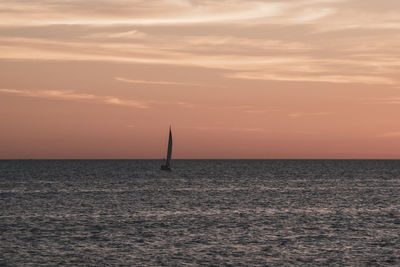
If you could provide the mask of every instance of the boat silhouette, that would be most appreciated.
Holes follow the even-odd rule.
[[[171,171],[171,165],[172,147],[173,144],[172,137],[171,125],[169,129],[169,134],[168,147],[166,161],[165,159],[165,164],[161,165],[161,170]]]

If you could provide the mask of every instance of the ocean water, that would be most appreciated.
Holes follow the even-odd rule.
[[[177,160],[173,162],[174,172],[159,171],[161,160],[27,160],[23,161],[0,161],[0,266],[52,266],[56,265],[87,266],[121,265],[140,266],[271,266],[306,265],[385,266],[400,265],[400,161],[324,160]]]

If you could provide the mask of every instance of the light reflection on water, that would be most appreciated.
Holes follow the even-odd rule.
[[[0,224],[0,265],[26,265],[36,266],[40,264],[57,265],[185,265],[322,265],[391,265],[400,263],[400,161],[289,161],[285,160],[247,161],[175,161],[173,173],[159,171],[159,161],[108,160],[104,161],[0,161],[0,201],[1,205]]]

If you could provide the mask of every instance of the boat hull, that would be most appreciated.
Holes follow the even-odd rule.
[[[165,165],[161,165],[161,170],[170,171],[172,171],[172,168],[171,170],[170,166]]]

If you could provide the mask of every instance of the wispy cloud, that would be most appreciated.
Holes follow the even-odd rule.
[[[330,115],[333,113],[329,112],[310,112],[312,113],[308,112],[309,113],[305,112],[295,112],[288,114],[289,117],[296,118],[308,116],[323,116]]]
[[[102,38],[121,39],[142,39],[146,37],[147,36],[145,33],[135,30],[130,30],[132,31],[116,32],[108,32],[92,33],[86,36],[83,37],[88,38],[92,38],[90,39],[97,38]]]
[[[230,105],[232,106],[228,106],[218,107],[219,110],[221,108],[236,111],[240,111],[244,113],[252,114],[256,114],[273,112],[280,111],[280,109],[273,107],[266,106],[248,105]]]
[[[10,89],[6,89],[2,88],[4,89],[0,89],[0,93],[18,95],[18,96],[50,99],[59,100],[80,101],[122,106],[135,107],[133,108],[145,109],[158,106],[173,106],[183,108],[194,108],[197,106],[195,104],[183,101],[163,101],[153,100],[141,101],[121,98],[116,96],[103,96],[91,94],[81,93],[76,92],[72,91],[52,90],[30,90]]]
[[[276,129],[267,129],[256,127],[233,127],[213,126],[195,126],[191,129],[202,131],[206,131],[227,132],[248,133],[258,134],[256,133],[263,134],[272,134],[283,133],[287,134],[288,133],[284,130]],[[291,131],[291,134],[298,135],[303,135],[310,136],[318,134],[317,132],[299,131],[295,130],[297,131]]]
[[[114,77],[114,79],[120,82],[136,84],[144,84],[163,85],[170,85],[187,86],[206,87],[210,87],[210,85],[206,85],[193,83],[177,82],[167,81],[158,81],[138,80],[130,79],[119,77]],[[211,86],[214,87],[220,87],[218,86]]]
[[[227,1],[203,1],[199,2],[185,1],[170,1],[150,0],[145,3],[130,3],[120,0],[114,1],[101,1],[101,3],[90,1],[75,1],[63,3],[50,3],[46,1],[38,1],[30,3],[17,3],[10,1],[5,1],[0,7],[7,7],[8,12],[1,24],[28,25],[48,25],[52,24],[87,25],[162,25],[191,24],[208,24],[242,22],[257,23],[265,23],[265,19],[273,19],[282,22],[288,21],[298,23],[305,23],[319,19],[330,14],[333,10],[324,6],[311,7],[316,4],[323,5],[331,1],[321,0],[266,2],[241,0]],[[68,18],[62,12],[68,10]],[[287,16],[288,12],[292,16]]]
[[[397,86],[400,82],[396,75],[400,60],[400,38],[390,30],[400,29],[399,8],[392,0],[384,5],[372,1],[316,0],[247,1],[243,0],[200,1],[180,0],[169,1],[155,0],[128,2],[124,0],[76,1],[58,2],[43,0],[29,2],[6,0],[0,3],[1,12],[0,29],[0,59],[83,61],[97,61],[140,64],[187,66],[198,68],[216,69],[218,75],[231,79],[267,81],[312,82],[344,84],[363,84]],[[169,86],[207,86],[200,80],[188,83],[177,80],[146,80],[140,77],[134,79],[115,77],[120,82]]]
[[[112,105],[126,106],[138,108],[142,109],[149,108],[148,102],[143,102],[139,101],[122,99],[114,96],[101,96],[89,94],[76,93],[72,91],[48,90],[35,91],[29,90],[7,89],[0,89],[0,93],[19,95],[19,96],[28,97],[42,98],[60,100],[82,101],[89,102],[100,103]]]
[[[195,106],[194,104],[186,102],[181,101],[176,103],[178,104],[176,105],[186,108],[194,108]]]
[[[292,73],[293,74],[277,73],[243,72],[238,72],[225,75],[228,77],[236,79],[259,80],[275,80],[279,81],[312,82],[344,83],[374,84],[381,84],[392,85],[396,84],[396,81],[390,78],[375,76],[349,75],[335,75],[319,74],[303,73],[303,75]]]
[[[269,130],[255,127],[256,128],[250,127],[226,127],[208,126],[196,126],[192,128],[196,130],[212,131],[216,130],[217,131],[223,131],[242,132],[273,132],[273,130]]]
[[[387,132],[389,133],[384,133],[377,136],[377,137],[384,138],[400,138],[400,132]]]
[[[393,96],[389,97],[385,97],[371,98],[365,101],[364,100],[364,104],[392,104],[396,105],[400,104],[400,96]]]

